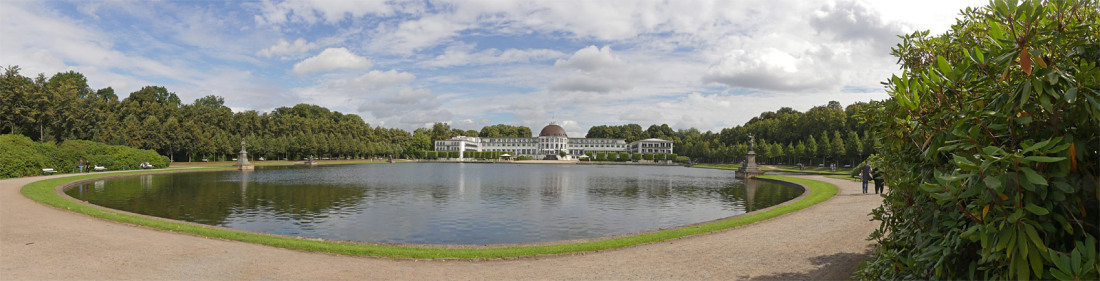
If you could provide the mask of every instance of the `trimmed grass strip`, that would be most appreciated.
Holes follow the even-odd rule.
[[[106,176],[140,173],[147,171],[89,175],[42,180],[28,184],[21,191],[27,198],[55,207],[104,219],[176,232],[187,233],[215,238],[260,244],[290,249],[334,253],[347,255],[404,258],[445,259],[489,259],[546,255],[605,250],[661,241],[742,226],[797,211],[827,200],[837,193],[836,186],[824,182],[781,176],[760,176],[765,178],[801,184],[809,188],[810,194],[798,201],[762,212],[739,216],[710,223],[612,239],[570,244],[520,247],[464,249],[405,247],[301,239],[229,230],[141,217],[92,207],[59,195],[54,191],[57,186],[74,181]]]
[[[850,171],[843,171],[839,169],[835,172],[830,170],[829,168],[813,167],[807,167],[801,171],[795,166],[761,166],[760,169],[764,171],[777,171],[792,172],[806,174],[835,175],[847,175]],[[697,164],[692,167],[702,168],[736,170],[740,169],[741,164]]]

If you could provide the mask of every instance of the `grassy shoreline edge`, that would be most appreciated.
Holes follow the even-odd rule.
[[[810,193],[800,200],[759,212],[746,214],[708,223],[604,240],[567,244],[495,248],[433,248],[407,247],[302,239],[239,231],[142,217],[94,207],[58,195],[55,190],[58,186],[77,181],[101,177],[143,173],[148,171],[87,175],[40,180],[26,185],[20,191],[23,195],[35,201],[54,207],[108,220],[157,229],[222,239],[259,244],[296,250],[323,252],[359,256],[425,259],[493,259],[553,255],[604,250],[662,241],[737,227],[787,214],[825,201],[837,194],[837,187],[828,183],[806,179],[778,176],[761,176],[761,178],[789,182],[803,186]]]

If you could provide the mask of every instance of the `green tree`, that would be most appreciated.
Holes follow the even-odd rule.
[[[413,158],[417,158],[422,157],[423,152],[430,150],[432,145],[431,141],[428,135],[424,134],[418,134],[413,137],[413,141],[408,144],[404,150],[406,154]]]
[[[849,164],[853,167],[857,167],[856,162],[860,162],[856,159],[861,159],[862,157],[863,145],[861,140],[858,135],[855,131],[848,131],[847,136],[845,140],[847,156],[850,159]]]
[[[832,148],[831,150],[831,154],[834,158],[834,163],[838,162],[843,157],[847,156],[847,147],[843,140],[839,131],[834,131],[832,140],[830,144]]]
[[[4,68],[4,73],[0,80],[0,134],[21,134],[23,128],[28,123],[26,116],[32,109],[30,102],[30,98],[33,94],[34,88],[34,80],[19,74],[20,68],[17,66],[9,66]]]
[[[805,146],[806,148],[804,156],[809,159],[809,165],[812,166],[814,162],[813,159],[818,156],[817,152],[818,146],[816,139],[811,135],[807,141]]]
[[[1097,178],[1100,173],[1100,86],[1100,12],[1095,1],[992,1],[989,6],[966,9],[949,32],[931,37],[927,31],[906,35],[893,51],[903,70],[886,83],[891,99],[867,113],[876,140],[881,139],[880,159],[872,164],[885,171],[889,188],[882,205],[871,213],[882,225],[870,237],[878,241],[877,248],[855,277],[870,279],[1028,279],[1100,280],[1097,239],[1100,234],[1100,183]]]
[[[828,166],[827,161],[828,162],[827,158],[833,155],[834,148],[830,141],[829,135],[824,131],[822,131],[819,138],[817,140],[817,150],[816,148],[817,157],[821,158],[821,163]]]

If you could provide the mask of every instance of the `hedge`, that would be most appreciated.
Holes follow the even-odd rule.
[[[51,143],[37,143],[23,135],[0,135],[0,178],[7,178],[29,176],[42,174],[41,168],[53,168],[59,173],[70,173],[78,168],[78,161],[83,159],[93,166],[103,166],[109,170],[116,170],[137,169],[141,163],[148,162],[158,168],[164,168],[170,165],[170,158],[158,154],[152,150],[146,150],[82,140],[74,140],[66,141],[59,145]]]

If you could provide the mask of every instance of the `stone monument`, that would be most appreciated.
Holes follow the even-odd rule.
[[[233,165],[239,170],[254,170],[254,165],[250,163],[247,159],[247,153],[245,149],[245,142],[246,141],[242,140],[242,150],[240,151],[237,163]]]
[[[759,175],[765,173],[756,165],[755,158],[755,152],[753,151],[754,137],[751,135],[749,135],[750,140],[748,150],[746,154],[746,158],[744,163],[738,171],[737,177],[744,178],[750,178],[756,175]]]

